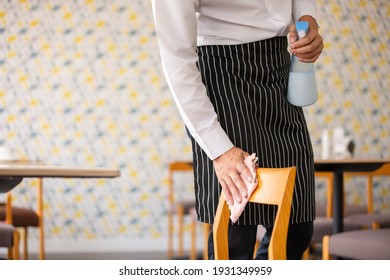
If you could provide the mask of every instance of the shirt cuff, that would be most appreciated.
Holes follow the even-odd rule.
[[[194,137],[197,142],[212,161],[230,149],[234,147],[233,143],[231,141],[224,130],[220,127],[216,128],[215,127],[213,131],[210,132],[206,135],[202,135],[202,136],[201,140],[200,138],[196,139],[198,137]]]

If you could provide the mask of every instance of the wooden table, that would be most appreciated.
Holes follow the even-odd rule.
[[[120,172],[118,169],[100,168],[87,168],[79,167],[57,166],[46,165],[41,163],[29,162],[17,162],[1,163],[0,161],[0,194],[11,190],[21,182],[23,178],[31,177],[40,178],[46,177],[57,178],[112,178],[120,176]]]
[[[50,166],[40,162],[18,161],[13,162],[0,162],[0,193],[4,193],[8,192],[14,188],[25,178],[39,178],[39,183],[38,187],[39,191],[38,196],[42,196],[42,178],[46,177],[53,178],[112,178],[121,176],[119,169],[100,168],[68,167],[69,166]],[[41,199],[38,203],[38,214],[40,217],[40,224],[43,220],[43,207]],[[40,259],[45,259],[43,242],[41,242],[40,255]],[[39,230],[40,239],[44,239],[43,223]]]
[[[315,170],[319,172],[332,172],[334,180],[333,185],[334,188],[333,193],[333,233],[343,232],[344,203],[344,173],[349,172],[375,172],[382,169],[390,170],[390,159],[359,159],[355,158],[353,159],[337,159],[315,160]]]

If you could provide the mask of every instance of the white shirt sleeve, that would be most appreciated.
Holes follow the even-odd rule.
[[[293,0],[292,3],[293,14],[293,18],[294,22],[298,21],[299,18],[304,15],[311,15],[315,20],[317,16],[316,11],[316,0]]]
[[[205,86],[202,82],[199,70],[196,65],[198,58],[196,51],[197,30],[196,11],[199,0],[152,0],[153,13],[155,22],[156,34],[160,52],[164,74],[180,113],[190,133],[212,161],[226,151],[233,147],[232,143],[218,121],[214,108],[207,95]]]

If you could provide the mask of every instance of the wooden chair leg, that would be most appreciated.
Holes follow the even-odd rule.
[[[257,251],[260,245],[260,241],[258,240],[257,239],[254,247],[253,258],[254,259],[256,257]]]
[[[173,236],[174,232],[173,223],[173,218],[171,213],[168,213],[168,242],[167,255],[167,259],[173,259]]]
[[[195,219],[192,219],[191,226],[191,245],[190,258],[191,260],[195,260],[197,259],[196,255],[196,228],[197,224]]]
[[[374,175],[370,174],[367,179],[367,212],[369,213],[373,213],[374,209],[373,202],[373,176]]]
[[[310,258],[310,248],[311,247],[307,248],[305,252],[303,253],[302,260],[309,260]]]
[[[330,260],[329,243],[330,239],[329,241],[329,237],[330,236],[326,235],[323,237],[322,246],[322,259],[325,260]]]
[[[208,241],[210,230],[210,224],[204,223],[203,226],[204,243],[203,256],[203,260],[208,260]]]
[[[39,259],[44,261],[45,257],[44,238],[44,224],[43,205],[43,179],[39,177],[38,182],[38,191],[37,189],[38,194],[37,201],[37,205],[39,220],[39,240],[40,244],[39,253]]]
[[[23,230],[23,252],[24,260],[28,260],[29,259],[28,254],[28,231],[27,227],[24,227]]]
[[[181,259],[184,255],[183,242],[183,230],[184,224],[183,226],[184,212],[184,206],[182,205],[181,204],[178,208],[178,235],[179,242],[178,251],[178,255]]]
[[[372,228],[373,230],[380,229],[380,224],[377,222],[373,222],[372,224]]]
[[[8,260],[13,260],[14,258],[14,254],[13,247],[9,247],[11,248],[8,248]]]
[[[20,259],[19,250],[20,236],[18,231],[16,230],[14,230],[13,235],[13,246],[9,248],[8,249],[8,259],[11,260],[18,260]]]
[[[39,247],[40,245],[39,254],[39,259],[41,260],[45,260],[45,256],[44,239],[43,226],[40,225],[40,229],[39,240],[40,244]]]
[[[20,239],[20,235],[18,231],[16,230],[15,229],[13,236],[13,255],[15,260],[19,260],[20,258],[19,249]]]

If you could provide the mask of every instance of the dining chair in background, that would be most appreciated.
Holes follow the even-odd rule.
[[[346,259],[363,260],[390,260],[390,227],[385,229],[369,229],[343,232],[331,235],[324,236],[323,241],[323,253],[322,260],[329,260],[335,257]]]
[[[2,221],[6,220],[7,212],[12,216],[12,225],[16,228],[22,230],[23,252],[23,257],[25,260],[29,259],[28,242],[28,229],[31,227],[37,228],[39,231],[39,259],[45,259],[44,240],[43,208],[43,185],[42,178],[37,178],[37,209],[33,209],[25,207],[15,206],[9,207],[8,203],[12,201],[12,192],[7,192],[6,194],[7,198],[6,203],[0,203],[0,220]]]
[[[5,221],[0,222],[0,247],[7,248],[8,250],[8,259],[11,260],[17,260],[20,258],[19,253],[19,247],[20,237],[19,233],[15,227],[12,225],[11,206],[12,208],[10,197],[7,197],[7,210],[6,214]]]
[[[361,254],[357,248],[364,248],[359,246],[359,242],[364,242],[369,245],[371,241],[366,238],[378,238],[378,241],[373,241],[373,248],[375,248],[375,242],[388,241],[380,236],[387,231],[376,232],[372,232],[372,230],[390,228],[390,212],[378,213],[374,213],[374,192],[373,181],[376,176],[390,176],[390,164],[385,164],[378,170],[371,172],[351,172],[344,174],[350,178],[363,177],[367,178],[366,191],[367,203],[365,212],[361,213],[358,211],[349,211],[350,206],[345,205],[344,232],[333,235],[332,222],[321,217],[316,219],[315,224],[315,228],[312,243],[321,244],[322,252],[322,257],[327,259],[332,255],[349,258],[362,258],[370,256]],[[368,249],[367,254],[375,252],[375,249]],[[387,248],[385,243],[383,248]],[[351,250],[351,253],[346,253]]]
[[[316,178],[324,178],[326,182],[326,203],[317,203],[316,208],[316,218],[314,222],[314,230],[311,245],[304,255],[304,259],[311,259],[311,254],[322,250],[322,246],[323,236],[330,235],[333,233],[332,205],[333,199],[333,174],[330,172],[316,172],[315,174]],[[373,211],[373,193],[372,176],[376,175],[372,173],[351,172],[344,175],[350,178],[360,176],[367,176],[369,179],[366,187],[367,199],[366,205],[354,205],[348,204],[344,200],[344,231],[350,231],[362,229],[371,228],[373,223],[377,221],[374,218],[379,216],[372,213]],[[382,217],[386,222],[387,225],[387,217]],[[346,193],[343,197],[347,197]],[[390,222],[390,214],[389,216],[389,224]]]
[[[289,223],[292,199],[294,188],[296,172],[296,167],[290,167],[288,168],[257,168],[258,186],[254,191],[249,200],[250,202],[266,204],[277,205],[277,211],[274,223],[274,227],[269,246],[269,259],[286,259],[286,251],[287,235]],[[228,228],[230,221],[230,211],[224,195],[221,194],[213,226],[214,250],[215,260],[225,260],[229,259],[228,232]]]
[[[390,228],[390,212],[374,212],[374,184],[373,182],[375,177],[379,177],[390,176],[390,164],[384,164],[382,167],[375,171],[367,173],[357,173],[351,174],[357,176],[365,176],[367,180],[367,213],[356,213],[349,215],[345,218],[345,222],[356,225],[360,226],[362,228],[374,228],[378,227],[383,228]]]
[[[177,194],[179,186],[175,177],[178,173],[183,173],[193,174],[193,166],[192,162],[180,161],[176,161],[169,163],[168,168],[168,214],[167,212],[168,220],[168,242],[167,257],[168,259],[179,258],[184,258],[184,220],[185,216],[189,216],[195,207],[195,198],[191,199],[181,199]],[[195,228],[191,228],[190,234],[191,244],[196,244],[196,235],[194,232]],[[174,248],[175,235],[178,239],[178,245],[177,252]],[[174,222],[175,216],[177,219],[177,227],[175,227]],[[194,253],[192,250],[190,255],[194,258]],[[193,251],[194,249],[194,245],[190,245]]]

